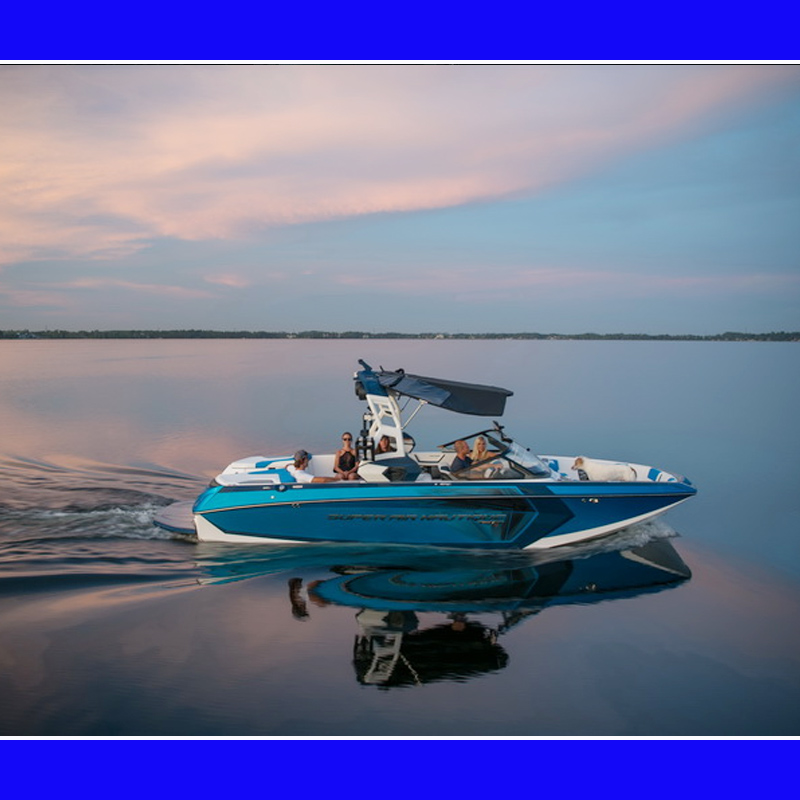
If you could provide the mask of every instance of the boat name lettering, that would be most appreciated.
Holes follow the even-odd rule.
[[[469,521],[481,524],[500,525],[506,520],[503,514],[444,513],[422,514],[383,514],[353,513],[351,514],[328,514],[328,519],[334,521],[380,521],[399,522],[434,521],[438,522],[463,521]]]

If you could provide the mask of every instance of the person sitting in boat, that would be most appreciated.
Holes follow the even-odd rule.
[[[387,435],[382,435],[375,449],[375,454],[378,455],[395,451],[395,449],[392,445],[390,437]]]
[[[451,472],[456,473],[462,470],[468,469],[472,464],[472,460],[467,442],[463,440],[456,440],[454,444],[456,455],[450,466]]]
[[[336,452],[334,463],[334,472],[338,475],[341,480],[358,480],[357,471],[359,464],[354,450],[352,446],[353,437],[351,433],[345,432],[342,436],[342,448]]]
[[[475,443],[471,455],[472,464],[477,464],[490,458],[498,454],[487,450],[487,443],[485,437],[479,435],[475,441]]]
[[[300,449],[294,455],[294,464],[286,467],[297,483],[325,483],[338,481],[339,479],[335,477],[315,476],[307,471],[310,456],[307,451]]]

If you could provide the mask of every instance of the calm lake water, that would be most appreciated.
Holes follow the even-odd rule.
[[[0,341],[0,736],[800,736],[800,494],[797,483],[800,442],[800,345],[786,343],[427,341]],[[342,430],[358,431],[363,406],[354,395],[352,377],[359,357],[374,365],[512,388],[503,422],[511,434],[539,452],[631,460],[686,474],[699,494],[658,521],[564,553],[494,555],[400,548],[234,546],[201,544],[155,529],[151,519],[168,503],[193,499],[228,462],[245,455],[335,450]],[[426,407],[411,424],[417,443],[425,449],[482,428],[484,420]]]

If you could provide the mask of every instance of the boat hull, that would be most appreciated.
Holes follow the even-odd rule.
[[[659,515],[696,493],[689,483],[665,482],[598,483],[559,481],[516,482],[438,482],[377,484],[351,483],[213,487],[202,494],[193,507],[196,534],[201,541],[260,542],[269,543],[330,542],[372,544],[414,544],[430,546],[508,550],[548,548],[602,536]]]

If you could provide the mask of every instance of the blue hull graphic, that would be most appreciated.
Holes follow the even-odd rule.
[[[601,535],[656,515],[695,493],[694,488],[686,484],[660,483],[593,484],[576,482],[550,483],[496,483],[475,484],[397,483],[389,485],[338,484],[310,484],[281,487],[212,487],[199,497],[193,510],[223,534],[284,541],[412,544],[469,548],[522,549],[547,538],[576,536],[592,530]]]

